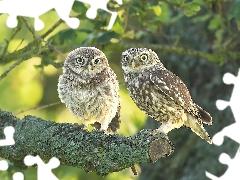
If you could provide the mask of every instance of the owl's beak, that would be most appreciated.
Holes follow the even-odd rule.
[[[92,69],[92,64],[93,63],[89,62],[87,68],[88,66],[88,71],[91,71]]]
[[[133,69],[135,66],[135,60],[132,60],[131,63]]]

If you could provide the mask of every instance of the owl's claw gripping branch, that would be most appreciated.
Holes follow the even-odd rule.
[[[21,120],[9,112],[0,110],[0,138],[4,140],[4,135],[3,131],[6,126],[12,126],[15,128],[14,139],[16,145],[0,147],[0,157],[7,159],[19,167],[26,168],[23,162],[24,157],[28,155],[39,155],[43,160],[48,161],[53,157],[57,157],[60,161],[62,165],[67,165],[84,169],[86,171],[94,171],[99,175],[104,176],[110,173],[121,171],[121,170],[132,166],[133,164],[145,162],[155,162],[160,158],[170,155],[173,151],[173,144],[167,139],[158,134],[153,136],[152,130],[143,130],[133,136],[126,137],[116,134],[107,135],[97,131],[87,132],[82,129],[81,125],[65,123],[56,123],[52,121],[47,121],[37,117],[31,116],[26,116]]]

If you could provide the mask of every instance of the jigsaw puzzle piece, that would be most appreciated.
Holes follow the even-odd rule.
[[[224,180],[233,179],[233,177],[234,175],[234,178],[239,177],[240,177],[240,173],[239,169],[240,165],[240,148],[239,148],[234,158],[232,160],[229,155],[225,153],[222,153],[219,158],[219,161],[220,163],[228,165],[228,169],[221,177],[217,177],[214,175],[206,171],[205,170],[205,175],[212,180]]]
[[[236,77],[231,74],[227,75],[228,77],[229,75],[227,82],[229,83],[233,83],[234,85],[233,92],[232,90],[232,95],[230,99],[230,106],[232,110],[235,120],[240,123],[240,113],[239,108],[240,92],[239,94],[240,90],[240,71],[239,69],[238,76]],[[231,78],[229,81],[230,76]]]
[[[230,84],[234,84],[237,80],[236,76],[232,75],[234,74],[229,73],[225,73],[223,77],[223,81],[224,83],[229,85]]]
[[[44,28],[44,24],[42,20],[41,20],[37,17],[35,17],[34,23],[34,27],[36,31],[39,31],[43,29]]]
[[[21,172],[17,172],[13,174],[13,180],[24,180],[24,176]]]
[[[226,101],[222,100],[217,100],[216,103],[216,105],[219,110],[223,110],[227,108],[227,106],[230,106],[230,103]]]
[[[222,153],[219,158],[219,161],[223,164],[229,165],[228,166],[229,168],[228,169],[221,177],[222,180],[233,179],[233,177],[234,175],[234,178],[239,177],[240,177],[240,173],[239,169],[240,165],[240,148],[239,148],[234,158],[232,160],[229,155],[225,153]]]
[[[230,138],[240,144],[240,136],[237,136],[237,134],[239,134],[240,127],[240,123],[235,123],[233,124],[232,124],[224,128],[219,132],[214,135],[213,138],[213,143],[219,146],[222,145],[222,144],[224,140],[224,136],[226,136]]]
[[[7,170],[9,166],[8,167],[8,162],[5,160],[1,160],[0,163],[0,171],[6,171]],[[24,180],[24,176],[21,172],[17,172],[13,174],[13,180]]]
[[[34,26],[36,30],[39,30],[43,28],[44,27],[44,23],[39,18],[39,16],[43,14],[49,10],[53,8],[52,7],[50,8],[47,2],[49,1],[45,0],[41,0],[43,1],[37,0],[20,0],[22,1],[14,0],[3,0],[1,1],[0,2],[0,13],[4,13],[9,14],[9,16],[6,23],[7,23],[7,26],[11,28],[15,28],[17,25],[17,16],[21,16],[30,17],[34,18],[35,20]],[[52,4],[50,3],[49,3],[50,5]],[[14,7],[13,5],[14,3]]]
[[[8,168],[8,162],[5,160],[1,160],[0,163],[0,170],[2,171],[6,171]]]
[[[74,29],[78,28],[79,24],[80,24],[80,20],[76,18],[73,18],[69,17],[69,14],[72,8],[74,1],[75,0],[62,0],[60,4],[60,1],[56,1],[56,4],[55,2],[54,7],[60,18],[65,21],[68,26]]]
[[[17,19],[17,14],[14,13],[14,7],[13,6],[13,10],[10,9],[11,8],[11,4],[14,3],[14,0],[8,0],[10,1],[5,0],[1,0],[3,1],[0,1],[0,13],[10,14],[9,15],[9,16],[6,23],[8,27],[12,28],[16,27],[18,22]],[[11,13],[12,11],[13,11],[13,13]]]
[[[6,23],[9,28],[15,28],[16,27],[18,23],[17,18],[17,16],[11,15],[10,14],[6,22]],[[1,13],[1,9],[0,11]]]
[[[74,0],[64,0],[60,1],[56,0],[20,0],[22,1],[16,0],[4,0],[0,1],[0,13],[4,13],[9,14],[9,16],[6,23],[8,27],[13,28],[17,26],[17,16],[22,16],[34,18],[34,26],[35,30],[39,31],[39,30],[43,29],[44,25],[43,21],[38,18],[42,15],[51,9],[55,9],[61,19],[65,21],[71,28],[77,28],[79,25],[80,21],[76,18],[70,18],[69,15],[70,11],[71,11]]]
[[[59,166],[60,165],[60,161],[56,158],[55,157],[51,158],[47,164],[45,164],[39,156],[33,156],[29,155],[25,157],[24,160],[25,165],[30,166],[37,164],[38,171],[37,176],[38,176],[38,180],[44,180],[49,179],[54,180],[58,180],[58,178],[52,173],[52,169],[53,169]]]
[[[55,9],[60,18],[65,21],[67,25],[75,30],[79,25],[81,21],[76,18],[72,18],[68,16],[73,6],[74,0],[64,0],[60,1],[56,0],[20,0],[22,1],[16,0],[2,0],[0,3],[0,13],[10,14],[6,22],[8,27],[12,28],[16,27],[18,22],[17,20],[17,16],[22,16],[34,18],[34,27],[36,31],[41,30],[44,26],[43,21],[39,17],[51,9]],[[98,9],[101,9],[110,13],[111,15],[110,21],[108,26],[108,30],[111,29],[117,17],[117,12],[113,12],[108,10],[107,6],[108,0],[77,0],[79,1],[91,5],[86,14],[88,18],[92,19],[96,18]],[[116,0],[118,4],[122,5],[122,0]]]
[[[15,143],[14,139],[13,138],[13,137],[15,130],[12,126],[8,126],[4,128],[5,139],[1,139],[0,142],[0,146],[5,146],[14,145]]]
[[[219,180],[220,178],[206,171],[205,173],[206,177],[210,178],[212,180]]]
[[[222,153],[219,158],[219,161],[223,164],[229,165],[228,166],[229,168],[228,169],[224,175],[220,177],[223,179],[232,179],[233,175],[235,177],[240,177],[240,173],[239,169],[240,165],[240,148],[239,148],[234,158],[232,160],[229,155],[225,153]]]
[[[220,145],[222,144],[224,140],[224,136],[226,136],[232,139],[240,144],[240,136],[237,136],[238,133],[239,135],[240,123],[240,113],[239,109],[240,89],[240,69],[237,77],[233,75],[230,73],[225,73],[223,77],[223,79],[224,83],[229,84],[234,84],[232,95],[229,102],[221,100],[217,100],[216,103],[216,105],[219,110],[223,110],[224,109],[229,105],[233,113],[234,118],[236,122],[236,123],[230,125],[224,128],[218,133],[213,137],[213,143],[219,146]]]

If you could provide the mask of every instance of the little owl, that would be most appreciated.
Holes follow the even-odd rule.
[[[66,107],[78,118],[82,120],[85,127],[89,124],[91,124],[98,129],[105,131],[107,130],[109,131],[116,132],[119,128],[120,121],[119,118],[120,105],[119,90],[118,82],[116,78],[116,75],[113,71],[109,66],[108,61],[106,57],[103,52],[96,48],[92,47],[80,47],[70,52],[67,57],[64,63],[63,70],[63,74],[59,78],[58,87],[58,91],[61,102],[65,103]]]
[[[122,66],[124,77],[130,96],[140,109],[156,120],[161,122],[161,126],[154,133],[162,133],[166,134],[174,128],[179,128],[182,126],[188,127],[199,136],[211,144],[212,142],[208,134],[203,127],[203,123],[210,125],[212,124],[212,119],[209,113],[208,113],[192,101],[190,94],[186,86],[179,77],[166,69],[161,62],[155,52],[150,49],[144,48],[131,48],[122,53]]]

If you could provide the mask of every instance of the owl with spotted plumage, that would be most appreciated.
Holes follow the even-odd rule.
[[[132,48],[122,52],[122,60],[121,60],[124,77],[130,96],[139,108],[154,119],[161,122],[161,126],[154,133],[162,133],[166,134],[173,129],[183,126],[189,127],[196,134],[211,144],[212,142],[208,134],[203,127],[203,123],[210,125],[212,124],[212,118],[209,113],[208,113],[192,101],[190,94],[186,86],[180,78],[165,68],[154,51],[146,48]]]
[[[98,49],[94,47],[80,47],[70,52],[64,62],[63,70],[63,74],[59,76],[58,87],[58,93],[62,103],[65,103],[66,107],[70,110],[73,115],[82,120],[85,127],[90,124],[97,129],[104,131],[111,132],[115,132],[119,129],[120,123],[120,108],[119,87],[116,75],[113,70],[109,66],[108,61],[106,57],[103,52]]]

